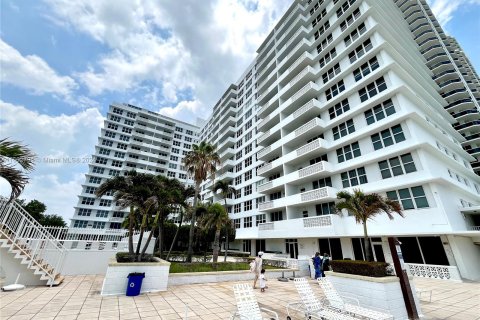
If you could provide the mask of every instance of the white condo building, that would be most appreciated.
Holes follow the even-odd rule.
[[[95,196],[96,189],[102,182],[131,170],[144,173],[160,174],[172,178],[176,178],[191,186],[193,182],[188,176],[181,162],[185,154],[191,150],[192,144],[198,143],[198,127],[181,121],[177,120],[128,104],[112,104],[109,109],[95,149],[82,190],[71,221],[71,227],[79,228],[119,229],[129,209],[120,210],[115,206],[112,195],[107,195],[98,200]]]
[[[145,170],[183,177],[179,162],[176,170],[168,167],[176,162],[170,158],[186,152],[185,143],[205,140],[216,145],[222,164],[214,180],[228,180],[237,191],[226,203],[236,231],[236,239],[229,247],[254,254],[259,251],[285,254],[298,259],[311,257],[315,252],[328,253],[335,259],[364,259],[363,229],[350,215],[333,213],[337,191],[361,188],[365,193],[375,192],[401,202],[405,216],[390,221],[384,214],[367,223],[374,260],[392,262],[386,237],[395,236],[400,240],[404,258],[411,272],[444,273],[453,278],[480,279],[480,178],[475,173],[480,152],[479,79],[473,68],[456,41],[445,35],[424,0],[329,0],[311,1],[295,0],[259,48],[257,57],[246,70],[237,83],[230,85],[213,109],[213,113],[202,129],[131,106],[115,105],[110,109],[94,158],[104,158],[107,164],[92,163],[71,225],[100,222],[111,228],[116,217],[110,201],[107,207],[101,205],[101,200],[91,200],[90,188],[95,187],[91,180],[108,178],[111,170],[128,170],[135,164]],[[202,200],[224,202],[220,195],[211,191],[214,181],[209,180],[202,185]],[[151,131],[148,144],[134,140],[147,135],[136,131],[163,121],[172,125]],[[192,141],[182,141],[180,148],[173,146],[177,127],[192,132]],[[122,142],[124,123],[130,113],[136,114],[128,142]],[[114,144],[104,148],[103,140],[112,141],[110,125],[118,126]],[[115,152],[125,153],[125,158],[115,159]],[[126,151],[117,150],[118,143],[126,145]],[[96,217],[103,210],[107,211],[106,217]],[[155,120],[143,121],[141,114]],[[118,161],[120,168],[112,167],[113,161]],[[111,120],[112,116],[118,116],[121,122]],[[95,201],[86,207],[84,201]],[[132,160],[130,154],[141,158]],[[111,155],[101,154],[108,149]],[[91,210],[86,217],[83,210]]]

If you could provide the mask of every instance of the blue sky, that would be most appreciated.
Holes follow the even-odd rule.
[[[77,158],[88,159],[93,151],[104,115],[110,102],[127,102],[186,121],[195,121],[197,116],[207,117],[213,105],[230,83],[236,81],[255,56],[256,49],[281,15],[290,4],[290,0],[187,0],[183,1],[127,0],[58,0],[24,1],[2,0],[0,14],[1,85],[0,90],[0,137],[10,137],[28,144],[39,156],[36,168],[22,197],[46,202],[49,212],[71,218],[88,164],[72,164],[62,160]],[[431,0],[430,4],[448,34],[456,37],[476,68],[480,70],[480,43],[477,39],[480,31],[480,0]],[[7,195],[10,189],[0,181],[0,194]],[[60,163],[48,163],[47,159],[62,159]]]

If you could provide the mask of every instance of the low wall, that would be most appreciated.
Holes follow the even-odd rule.
[[[125,295],[127,287],[128,281],[127,277],[129,273],[137,272],[141,273],[145,272],[145,277],[142,282],[141,293],[163,291],[167,291],[168,278],[169,276],[170,262],[165,261],[158,258],[153,258],[158,262],[144,262],[122,263],[117,263],[114,257],[109,263],[107,271],[104,280],[102,288],[101,295]]]
[[[246,281],[254,279],[254,274],[247,270],[242,270],[240,271],[205,272],[183,273],[175,273],[169,275],[168,284],[170,286],[189,284],[202,283],[227,282],[230,281]],[[282,276],[282,271],[285,277],[291,277],[295,270],[295,276],[305,276],[296,269],[267,269],[265,273],[267,280],[276,280],[277,278]]]
[[[381,309],[393,315],[395,319],[408,319],[408,315],[406,309],[400,285],[399,278],[395,276],[391,276],[379,278],[370,277],[326,271],[326,276],[331,282],[340,295],[349,296],[353,296],[359,300],[360,306],[367,307],[372,307],[372,309]],[[413,281],[409,281],[414,294],[418,314],[421,315],[420,304],[416,296]]]

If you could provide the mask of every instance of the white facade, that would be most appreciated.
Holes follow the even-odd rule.
[[[391,221],[383,215],[368,223],[375,259],[391,261],[386,240],[388,236],[397,236],[402,242],[406,262],[456,266],[463,278],[480,279],[480,272],[473,261],[480,261],[479,207],[480,179],[474,172],[470,163],[476,161],[471,150],[472,140],[467,141],[459,129],[466,120],[470,137],[479,125],[471,119],[461,118],[462,107],[469,109],[468,116],[478,118],[478,77],[455,41],[437,33],[441,29],[433,16],[420,27],[443,38],[451,49],[455,43],[457,56],[445,49],[454,62],[463,61],[470,71],[461,73],[458,81],[468,86],[458,97],[445,88],[451,86],[436,67],[459,70],[458,66],[432,65],[428,50],[420,48],[418,42],[423,40],[416,33],[428,7],[425,3],[414,1],[295,1],[258,50],[258,55],[236,84],[232,84],[215,106],[211,117],[200,133],[200,140],[207,140],[217,146],[223,164],[214,180],[229,180],[237,190],[237,195],[226,201],[236,229],[236,242],[230,246],[254,254],[258,251],[289,253],[291,257],[311,256],[317,251],[330,253],[335,258],[363,259],[362,237],[364,229],[350,216],[332,214],[337,191],[359,188],[368,193],[375,192],[399,200],[404,209],[405,218],[397,217]],[[204,201],[222,201],[221,194],[213,194],[211,187],[214,181],[210,180],[201,186]],[[459,103],[455,99],[472,99]]]
[[[171,178],[175,178],[192,186],[193,182],[188,176],[182,164],[182,160],[186,153],[191,150],[192,144],[198,143],[198,127],[129,104],[112,104],[109,110],[99,137],[89,168],[71,223],[71,227],[83,228],[116,229],[120,228],[128,209],[122,210],[115,206],[112,195],[107,195],[98,200],[94,194],[97,187],[106,180],[118,175],[122,175],[131,170],[144,173],[160,174]]]

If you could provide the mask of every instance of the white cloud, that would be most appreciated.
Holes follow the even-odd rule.
[[[254,1],[212,0],[207,1],[187,0],[181,2],[173,1],[140,0],[134,1],[44,0],[51,6],[53,13],[52,20],[61,25],[69,27],[86,34],[105,45],[109,50],[86,70],[76,73],[75,77],[88,88],[91,94],[98,95],[106,91],[119,92],[135,91],[139,87],[149,86],[146,102],[156,101],[163,106],[167,103],[176,103],[180,92],[188,90],[192,92],[199,104],[211,107],[231,82],[235,82],[255,56],[255,51],[275,22],[292,2],[288,0],[277,1],[271,0]],[[160,88],[164,99],[157,99],[155,88]],[[178,108],[186,109],[180,101]],[[164,112],[172,113],[170,109]]]
[[[76,82],[71,78],[67,76],[60,76],[42,59],[35,55],[30,55],[24,56],[19,52],[1,39],[0,40],[0,67],[1,81],[25,89],[34,94],[41,95],[46,93],[57,94],[63,96],[69,96],[73,89],[77,87]]]
[[[480,0],[427,0],[433,12],[440,24],[444,27],[448,24],[449,21],[453,18],[454,14],[461,6],[470,5],[474,4],[475,5],[480,5]]]
[[[197,100],[191,100],[189,101],[185,100],[180,102],[174,107],[165,107],[159,110],[159,113],[164,115],[170,117],[177,119],[181,119],[184,121],[194,124],[197,117],[205,118],[208,116],[208,112],[204,106]]]
[[[45,203],[48,208],[48,213],[58,213],[69,219],[73,213],[73,207],[77,202],[77,196],[80,190],[84,175],[87,171],[87,165],[93,152],[100,130],[103,125],[103,118],[98,109],[90,108],[72,115],[64,115],[52,116],[29,110],[24,107],[5,102],[0,100],[0,131],[2,137],[8,137],[12,140],[19,141],[29,146],[38,156],[34,171],[29,175],[31,179],[20,198],[36,199]],[[0,178],[0,188],[2,196],[8,195],[10,191],[4,180]]]

